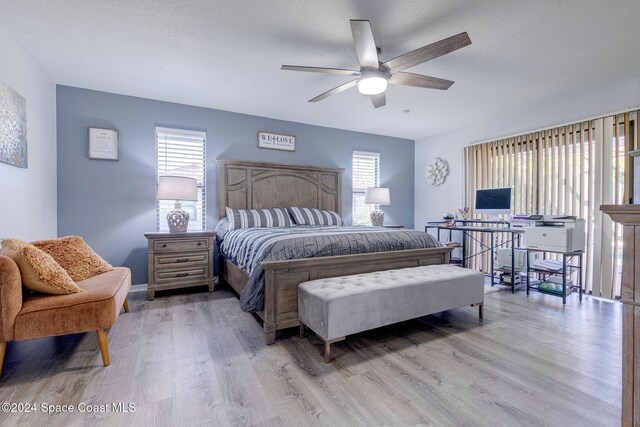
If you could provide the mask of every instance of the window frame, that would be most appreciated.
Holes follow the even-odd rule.
[[[367,215],[367,220],[362,220],[358,219],[365,213],[358,210],[358,206],[355,202],[356,197],[364,197],[367,188],[372,187],[379,187],[381,179],[381,154],[378,152],[358,150],[353,150],[352,153],[352,225],[371,225],[369,214],[374,210],[379,209],[379,205],[364,205]],[[366,157],[375,158],[375,177],[373,177],[373,183],[374,185],[366,187],[356,187],[356,167],[355,162],[358,157]]]
[[[207,135],[206,131],[196,131],[187,129],[156,126],[154,130],[155,140],[155,188],[157,192],[159,177],[163,175],[175,175],[193,177],[197,179],[197,188],[199,200],[195,202],[194,210],[201,217],[194,221],[194,217],[190,218],[188,231],[205,231],[207,226],[206,189],[207,185],[206,144]],[[167,170],[167,159],[165,154],[165,162],[164,169],[161,173],[161,158],[160,136],[161,134],[178,136],[186,139],[193,138],[194,142],[201,140],[202,148],[202,166],[201,177],[197,174],[180,172],[179,170]],[[156,199],[156,231],[161,232],[167,232],[169,231],[164,212],[170,208],[167,205],[173,206],[174,201],[160,201]],[[189,205],[191,202],[183,201],[183,210],[185,204]]]

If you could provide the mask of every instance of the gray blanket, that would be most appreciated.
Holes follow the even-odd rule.
[[[436,247],[441,246],[434,237],[422,231],[390,229],[379,227],[345,226],[300,226],[288,228],[250,228],[227,231],[221,246],[221,252],[233,263],[249,274],[249,280],[240,297],[240,306],[243,311],[250,312],[262,310],[264,302],[264,274],[260,264],[265,261],[283,260],[367,253]]]

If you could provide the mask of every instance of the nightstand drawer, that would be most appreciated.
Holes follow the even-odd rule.
[[[209,251],[204,251],[202,252],[176,253],[166,254],[156,254],[154,257],[154,269],[172,269],[206,265],[209,261]]]
[[[154,282],[159,285],[166,284],[177,284],[185,282],[191,282],[201,280],[204,282],[208,281],[209,277],[209,265],[202,265],[204,266],[181,269],[167,270],[158,270],[154,272]]]
[[[154,241],[154,252],[180,252],[209,249],[209,239],[205,238],[192,238],[190,239],[182,239],[160,240]]]

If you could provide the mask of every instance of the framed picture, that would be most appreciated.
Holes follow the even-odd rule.
[[[5,163],[22,168],[28,168],[26,109],[26,99],[7,85],[0,81],[0,162]]]
[[[89,159],[115,160],[119,160],[119,141],[118,130],[112,129],[95,128],[91,127],[89,129]]]
[[[258,147],[261,148],[281,150],[288,151],[295,151],[295,146],[296,140],[295,136],[289,135],[258,131]]]

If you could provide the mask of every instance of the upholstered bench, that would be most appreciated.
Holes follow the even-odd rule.
[[[325,362],[330,362],[330,347],[332,343],[342,340],[348,335],[435,313],[470,305],[479,306],[479,314],[482,319],[482,306],[484,299],[484,274],[478,271],[447,265],[432,265],[426,266],[375,272],[314,280],[300,284],[298,290],[298,316],[301,323],[300,332],[303,337],[305,324],[325,341]]]

